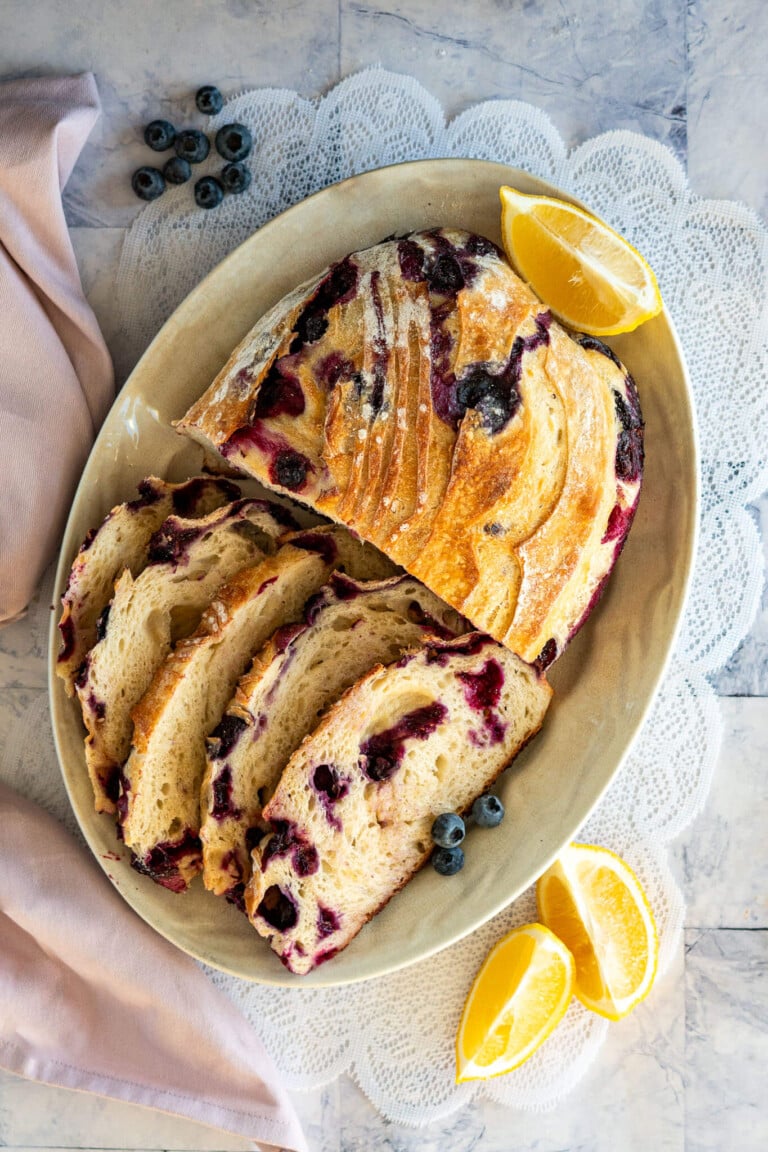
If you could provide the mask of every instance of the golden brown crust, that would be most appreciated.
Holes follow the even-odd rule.
[[[280,324],[293,324],[291,340],[281,326],[280,357],[258,360],[278,309],[258,324],[205,395],[178,424],[180,429],[210,444],[271,487],[290,494],[369,540],[482,629],[529,661],[560,652],[589,609],[623,542],[639,492],[642,468],[642,422],[635,392],[622,410],[616,396],[627,398],[627,373],[605,348],[582,346],[554,322],[545,308],[486,240],[445,229],[385,243],[347,258],[282,305]],[[263,363],[250,386],[248,414],[237,374],[245,361]],[[632,468],[619,475],[622,436],[630,436]]]

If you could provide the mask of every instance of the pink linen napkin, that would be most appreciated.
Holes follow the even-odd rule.
[[[306,1152],[301,1128],[265,1049],[244,1018],[191,961],[140,920],[114,892],[99,868],[51,817],[0,781],[0,1066],[18,1075],[65,1088],[84,1090],[180,1115],[270,1146]]]
[[[114,393],[111,360],[93,314],[84,297],[60,195],[101,109],[93,75],[16,80],[0,84],[0,624],[24,610],[59,540],[63,522],[95,432],[106,413]]]

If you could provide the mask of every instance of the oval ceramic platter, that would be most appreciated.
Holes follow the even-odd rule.
[[[185,895],[174,895],[131,869],[127,852],[116,840],[113,819],[95,814],[84,760],[83,729],[77,702],[69,699],[53,670],[59,641],[54,619],[50,645],[50,687],[54,731],[62,770],[74,811],[91,849],[116,888],[137,913],[173,943],[204,962],[247,979],[273,984],[337,985],[378,976],[428,956],[472,931],[507,905],[539,876],[584,822],[630,750],[663,674],[681,618],[695,546],[697,515],[697,449],[691,397],[681,350],[668,314],[663,313],[633,333],[611,341],[638,383],[646,424],[647,468],[639,509],[629,540],[599,607],[549,675],[556,693],[541,733],[498,782],[508,816],[495,832],[469,831],[464,871],[447,880],[426,867],[371,921],[345,951],[304,978],[290,975],[237,909],[205,891],[199,879]],[[509,183],[523,191],[559,196],[558,190],[514,168],[482,161],[440,160],[405,164],[360,175],[322,191],[271,221],[222,262],[186,299],[157,336],[118,397],[95,444],[77,492],[63,542],[56,585],[58,599],[80,541],[114,504],[134,497],[136,483],[150,473],[177,480],[200,469],[201,451],[170,426],[203,391],[256,320],[284,294],[334,260],[396,233],[437,226],[464,227],[500,242],[499,186]]]

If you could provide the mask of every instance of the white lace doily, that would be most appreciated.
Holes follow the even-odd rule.
[[[649,893],[661,937],[660,974],[676,952],[684,905],[667,863],[667,844],[696,816],[708,789],[721,735],[717,700],[707,676],[723,665],[749,628],[758,604],[763,578],[760,540],[745,507],[768,487],[768,466],[760,450],[768,415],[768,235],[752,211],[732,203],[703,201],[691,193],[679,162],[664,146],[626,131],[603,134],[569,153],[545,114],[520,102],[496,101],[475,106],[447,125],[440,105],[414,79],[370,69],[345,81],[315,104],[290,91],[256,90],[231,100],[210,127],[236,119],[251,126],[257,146],[251,162],[253,187],[209,214],[195,209],[187,186],[144,209],[127,236],[119,272],[119,306],[124,319],[123,368],[130,368],[167,317],[205,273],[270,217],[318,189],[358,172],[404,160],[453,156],[499,160],[527,170],[580,197],[635,244],[652,263],[683,343],[695,392],[702,453],[701,536],[684,628],[658,698],[632,754],[579,838],[608,846],[632,863]],[[470,980],[493,942],[515,924],[536,918],[531,892],[471,937],[426,962],[369,983],[325,991],[264,988],[211,972],[212,979],[240,1004],[272,1053],[290,1088],[312,1087],[347,1070],[385,1116],[400,1123],[421,1124],[445,1115],[479,1094],[520,1109],[545,1110],[576,1085],[595,1056],[609,1024],[574,1003],[561,1027],[521,1069],[487,1084],[456,1087],[453,1080],[453,1037]]]

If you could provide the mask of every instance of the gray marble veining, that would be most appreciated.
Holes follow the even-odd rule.
[[[765,1070],[768,1065],[768,931],[700,931],[692,929],[685,933],[686,1005],[686,1061],[689,1083],[686,1095],[686,1152],[721,1152],[738,1148],[740,1152],[762,1152],[768,1145],[768,1104],[766,1100]]]
[[[607,129],[624,128],[638,131],[669,144],[684,158],[686,131],[685,67],[685,6],[660,0],[617,0],[609,5],[568,0],[546,5],[533,0],[444,0],[440,5],[424,0],[382,5],[341,0],[341,71],[345,75],[376,60],[386,67],[413,74],[440,100],[450,117],[483,98],[523,99],[547,111],[569,146]]]

